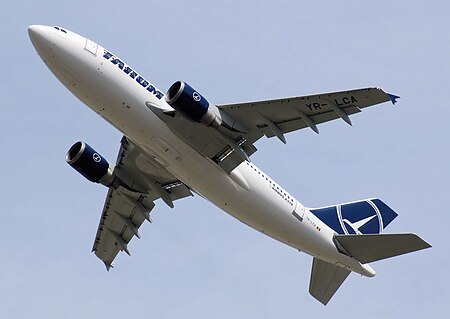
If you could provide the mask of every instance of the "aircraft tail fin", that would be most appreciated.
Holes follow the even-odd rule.
[[[309,209],[313,214],[339,234],[377,234],[382,232],[392,220],[396,218],[397,214],[392,209],[379,199],[370,199],[320,208]]]
[[[332,264],[321,260],[314,257],[312,266],[310,282],[309,291],[312,296],[323,304],[326,305],[336,292],[341,285],[345,280],[350,273],[350,271],[348,270]]]
[[[337,241],[337,248],[343,253],[347,254],[357,260],[361,263],[364,264],[404,254],[432,247],[416,234],[407,233],[405,234],[377,234],[355,235],[335,235],[335,241]]]

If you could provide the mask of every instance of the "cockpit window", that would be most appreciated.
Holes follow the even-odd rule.
[[[57,26],[54,26],[54,30],[55,29],[62,32],[67,34],[67,31],[64,29]]]

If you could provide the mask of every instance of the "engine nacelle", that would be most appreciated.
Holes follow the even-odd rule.
[[[108,162],[108,161],[87,144],[80,141],[74,144],[69,150],[66,156],[66,162],[86,178],[92,182],[99,183],[109,187],[115,182],[115,178]]]
[[[207,126],[219,127],[222,123],[222,116],[217,106],[210,104],[207,100],[188,84],[182,81],[176,81],[169,89],[166,95],[166,102],[185,117],[190,120],[197,123],[201,123]]]

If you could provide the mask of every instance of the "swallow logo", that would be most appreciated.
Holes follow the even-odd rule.
[[[193,95],[193,99],[198,102],[201,100],[201,96],[198,92],[194,91]]]
[[[94,162],[99,163],[101,161],[101,157],[98,153],[94,153],[93,156],[93,158]]]
[[[358,234],[362,234],[360,230],[359,229],[368,223],[373,219],[377,217],[377,215],[374,215],[355,222],[351,222],[347,219],[344,219],[342,220],[344,224],[345,230],[348,230],[347,226],[348,227],[350,227],[353,231],[354,233]]]
[[[345,234],[360,234],[365,233],[365,228],[368,227],[370,228],[369,233],[379,233],[383,230],[382,221],[381,215],[378,208],[369,201],[364,201],[362,202],[349,204],[337,205],[337,215],[340,225],[342,229]]]
[[[374,234],[381,233],[384,229],[397,215],[395,212],[379,199],[371,199],[320,208],[310,210],[314,215],[331,228],[338,234]]]

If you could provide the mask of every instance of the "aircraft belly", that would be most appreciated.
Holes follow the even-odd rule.
[[[319,230],[308,223],[307,218],[300,222],[293,214],[296,201],[292,196],[291,202],[286,199],[287,194],[277,190],[263,178],[264,174],[252,164],[244,162],[236,168],[234,174],[227,174],[209,159],[205,158],[180,139],[146,105],[147,100],[166,109],[166,102],[156,98],[127,77],[121,70],[112,65],[107,64],[97,68],[91,67],[84,86],[70,89],[75,95],[153,157],[178,179],[222,209],[245,224],[277,240],[295,248],[320,257],[334,253],[335,248],[326,224]]]
[[[120,117],[111,121],[118,128],[127,136],[157,157],[158,162],[164,162],[167,170],[184,183],[220,208],[247,225],[277,240],[300,250],[307,252],[317,251],[324,252],[330,250],[331,236],[325,236],[327,240],[316,242],[317,238],[323,237],[327,225],[319,232],[305,221],[301,222],[292,215],[294,207],[288,203],[271,189],[269,185],[261,182],[260,177],[247,167],[245,162],[236,168],[238,175],[250,185],[247,189],[233,179],[210,160],[203,157],[173,134],[160,119],[145,111],[131,117]],[[134,124],[134,130],[130,129],[130,125],[124,121]],[[145,131],[138,128],[143,126],[149,127]],[[311,246],[314,241],[315,245]]]

